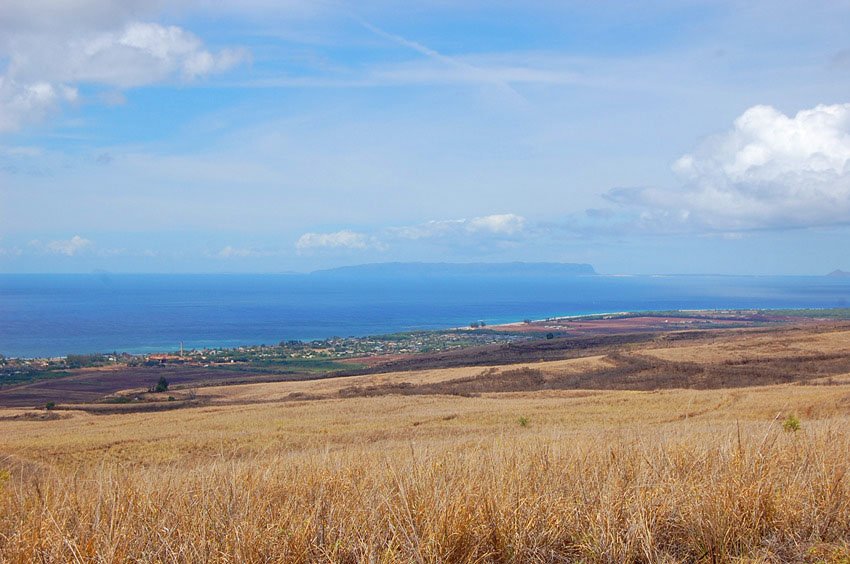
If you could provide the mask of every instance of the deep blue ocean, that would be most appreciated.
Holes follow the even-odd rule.
[[[56,356],[71,353],[122,351],[134,353],[177,350],[181,339],[187,348],[277,343],[282,340],[368,335],[408,330],[450,328],[482,319],[490,324],[532,318],[640,310],[749,308],[815,308],[846,307],[850,302],[850,279],[823,277],[731,276],[538,276],[410,276],[230,275],[5,275],[0,275],[0,353],[9,356]]]

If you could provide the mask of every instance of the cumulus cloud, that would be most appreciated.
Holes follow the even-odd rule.
[[[30,246],[43,252],[54,254],[59,254],[67,256],[73,256],[89,248],[93,245],[92,241],[84,238],[79,235],[76,235],[67,240],[55,240],[44,243],[38,240],[30,241]]]
[[[526,228],[526,219],[519,215],[507,213],[509,214],[498,214],[476,217],[469,219],[435,220],[418,225],[396,228],[392,231],[400,237],[410,239],[420,239],[436,237],[446,237],[476,234],[503,236],[510,236],[517,235]]]
[[[71,39],[66,44],[55,44],[35,55],[39,58],[45,58],[38,72],[49,75],[52,79],[67,82],[91,82],[120,87],[132,87],[160,81],[172,77],[177,77],[187,80],[226,70],[238,63],[247,55],[244,51],[225,49],[215,54],[205,49],[200,39],[190,32],[176,26],[165,26],[155,23],[131,22],[119,30],[103,32],[92,36]],[[30,74],[27,69],[19,68],[20,61],[13,59],[9,71],[24,76]],[[67,52],[62,56],[59,50]]]
[[[672,222],[676,224],[728,231],[774,228],[796,228],[850,223],[850,104],[835,104],[805,109],[790,117],[769,106],[754,106],[736,119],[731,130],[707,140],[694,151],[679,158],[672,169],[685,181],[679,189],[645,188],[611,190],[606,197],[615,202],[644,209],[640,218],[647,223]]]
[[[364,234],[348,230],[341,230],[341,231],[326,233],[305,233],[296,241],[296,249],[300,252],[319,249],[356,249],[360,250],[365,249],[371,246],[372,242],[369,237]]]
[[[465,226],[468,231],[475,232],[486,232],[503,235],[512,235],[523,231],[526,222],[524,217],[513,214],[495,214],[486,216],[473,218],[467,222]]]
[[[249,248],[240,248],[227,245],[220,250],[216,255],[219,258],[227,259],[234,258],[245,258],[255,256],[259,253]]]
[[[37,20],[44,17],[24,9],[10,10],[6,17],[19,20],[19,27],[0,32],[0,59],[8,61],[0,76],[0,131],[16,130],[27,123],[39,121],[66,103],[72,103],[78,100],[78,84],[92,84],[113,88],[130,88],[174,79],[188,81],[230,69],[249,58],[245,49],[224,49],[214,52],[206,48],[196,35],[179,27],[141,21],[121,21],[121,13],[102,22],[83,19],[67,19],[65,27],[58,29],[27,26],[28,18]],[[112,90],[109,97],[114,100],[121,94]]]
[[[20,83],[9,77],[0,75],[0,132],[15,130],[25,121],[40,121],[62,101],[73,102],[77,97],[76,89],[63,85],[56,85],[43,81],[28,83]]]

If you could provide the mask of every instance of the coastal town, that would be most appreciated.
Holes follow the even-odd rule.
[[[289,340],[274,344],[247,345],[228,348],[195,348],[183,349],[178,345],[174,351],[142,354],[132,354],[124,352],[77,354],[48,358],[10,358],[0,355],[0,386],[14,385],[40,379],[65,376],[73,369],[118,366],[148,366],[168,364],[199,366],[207,368],[240,366],[268,370],[297,368],[303,370],[333,368],[328,363],[341,360],[350,361],[350,366],[356,366],[358,360],[380,357],[444,351],[468,347],[511,342],[532,337],[517,332],[489,330],[478,325],[474,330],[462,329],[408,332],[376,336],[354,337],[337,337],[309,341]]]

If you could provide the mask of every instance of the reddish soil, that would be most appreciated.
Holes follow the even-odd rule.
[[[641,316],[585,318],[581,319],[562,318],[489,326],[491,330],[525,333],[554,333],[573,336],[615,334],[645,332],[654,332],[760,326],[766,324],[775,324],[815,322],[814,320],[769,315],[758,313],[749,314],[745,313],[719,314],[701,312],[692,316]]]
[[[81,369],[74,371],[72,375],[58,378],[41,380],[31,383],[0,389],[0,407],[40,407],[51,401],[58,404],[79,403],[91,403],[122,390],[135,389],[146,389],[155,385],[162,375],[166,378],[172,388],[179,388],[183,386],[236,383],[303,378],[299,375],[279,375],[240,373],[228,370],[190,366],[170,366],[102,368]]]
[[[356,365],[369,369],[377,367],[387,363],[402,360],[415,355],[411,354],[385,354],[387,355],[382,355],[359,357],[355,357],[337,360],[341,363]]]

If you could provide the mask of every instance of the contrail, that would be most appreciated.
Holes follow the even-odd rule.
[[[463,70],[480,82],[496,86],[501,90],[507,93],[512,97],[525,103],[526,99],[507,82],[497,77],[491,72],[453,57],[445,55],[423,44],[386,31],[357,16],[352,16],[366,29],[379,36],[450,66]]]

